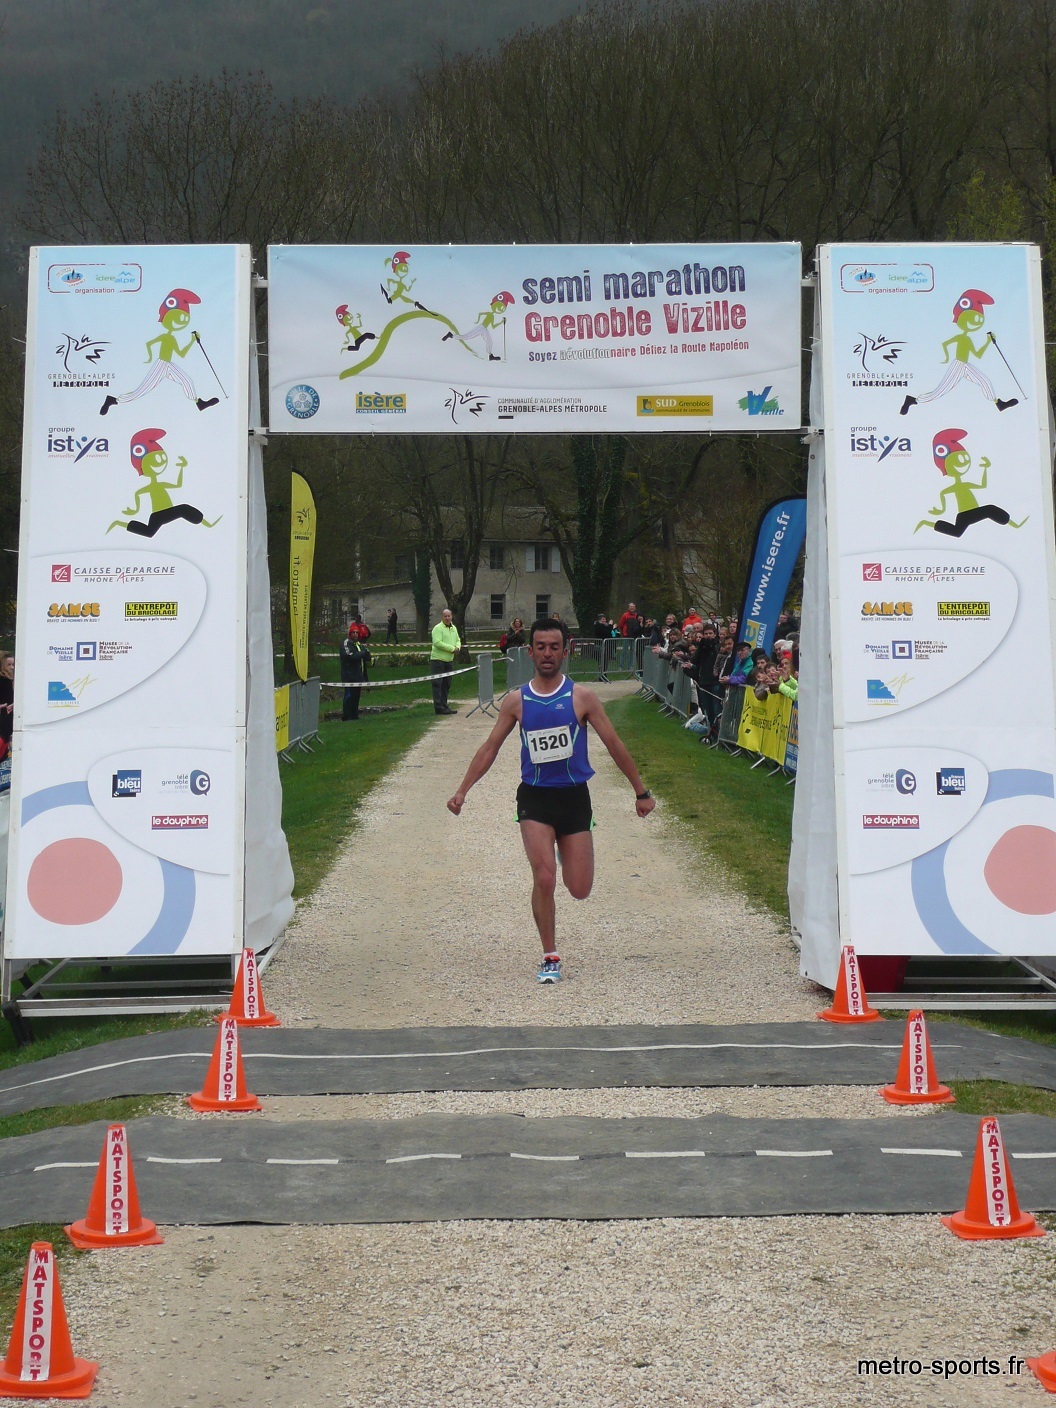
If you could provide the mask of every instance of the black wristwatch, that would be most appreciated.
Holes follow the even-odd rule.
[[[650,790],[647,789],[640,794],[636,794],[636,800],[644,800],[653,798]]]

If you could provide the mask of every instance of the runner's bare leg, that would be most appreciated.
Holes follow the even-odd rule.
[[[555,933],[556,922],[555,895],[557,868],[555,849],[556,835],[553,828],[541,822],[524,820],[519,823],[522,840],[533,873],[532,911],[540,937],[544,954],[556,952]]]
[[[561,860],[561,878],[566,888],[574,899],[586,899],[591,892],[594,876],[594,855],[592,834],[588,831],[574,833],[558,838],[557,845]]]

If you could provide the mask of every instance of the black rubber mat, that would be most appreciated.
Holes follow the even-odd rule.
[[[843,1028],[820,1022],[726,1026],[523,1028],[469,1027],[367,1030],[261,1029],[242,1031],[241,1040],[249,1089],[262,1096],[452,1090],[506,1090],[549,1088],[865,1085],[894,1080],[905,1023],[892,1021]],[[187,1029],[122,1040],[0,1071],[0,1115],[121,1095],[191,1092],[202,1087],[216,1029]],[[1056,1089],[1056,1049],[945,1022],[928,1027],[940,1080],[989,1078]]]
[[[963,1208],[980,1120],[972,1116],[945,1113],[930,1119],[774,1120],[713,1116],[694,1119],[619,1119],[426,1116],[406,1120],[277,1123],[247,1113],[194,1122],[154,1116],[128,1124],[129,1139],[143,1214],[161,1224],[354,1223],[490,1218],[591,1219],[845,1213],[933,1213]],[[0,1141],[0,1226],[83,1217],[106,1126],[97,1123]],[[1000,1120],[1019,1201],[1028,1210],[1056,1209],[1056,1126],[1043,1116],[1013,1115]]]

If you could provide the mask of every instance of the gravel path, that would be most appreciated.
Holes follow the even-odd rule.
[[[931,1218],[840,1217],[612,1222],[496,1222],[288,1228],[167,1228],[164,1247],[85,1256],[66,1275],[66,1297],[77,1351],[102,1361],[96,1408],[262,1405],[272,1408],[643,1408],[844,1408],[858,1404],[955,1408],[1043,1400],[1032,1376],[1008,1371],[1009,1358],[1055,1347],[1050,1240],[962,1244]],[[557,933],[570,980],[549,989],[533,983],[538,947],[529,918],[527,872],[511,813],[517,761],[512,743],[456,821],[442,808],[489,725],[464,711],[433,728],[369,800],[358,829],[311,903],[302,906],[287,945],[264,979],[268,1001],[287,1021],[334,1026],[717,1022],[810,1019],[824,996],[799,976],[788,936],[684,842],[661,808],[646,822],[636,820],[625,781],[595,749],[598,874],[593,898],[581,905],[559,895]],[[826,1087],[809,1090],[633,1090],[423,1094],[268,1100],[265,1118],[364,1116],[382,1119],[429,1112],[620,1115],[738,1113],[787,1117],[891,1114],[871,1089]],[[859,1358],[921,1360],[921,1375],[859,1376]],[[931,1360],[976,1360],[975,1372],[932,1376]]]

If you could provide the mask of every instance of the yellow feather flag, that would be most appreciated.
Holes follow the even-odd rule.
[[[299,679],[306,680],[308,673],[309,640],[311,617],[311,592],[316,533],[316,510],[311,489],[304,477],[294,471],[291,476],[291,522],[289,600],[289,616],[295,669]]]

